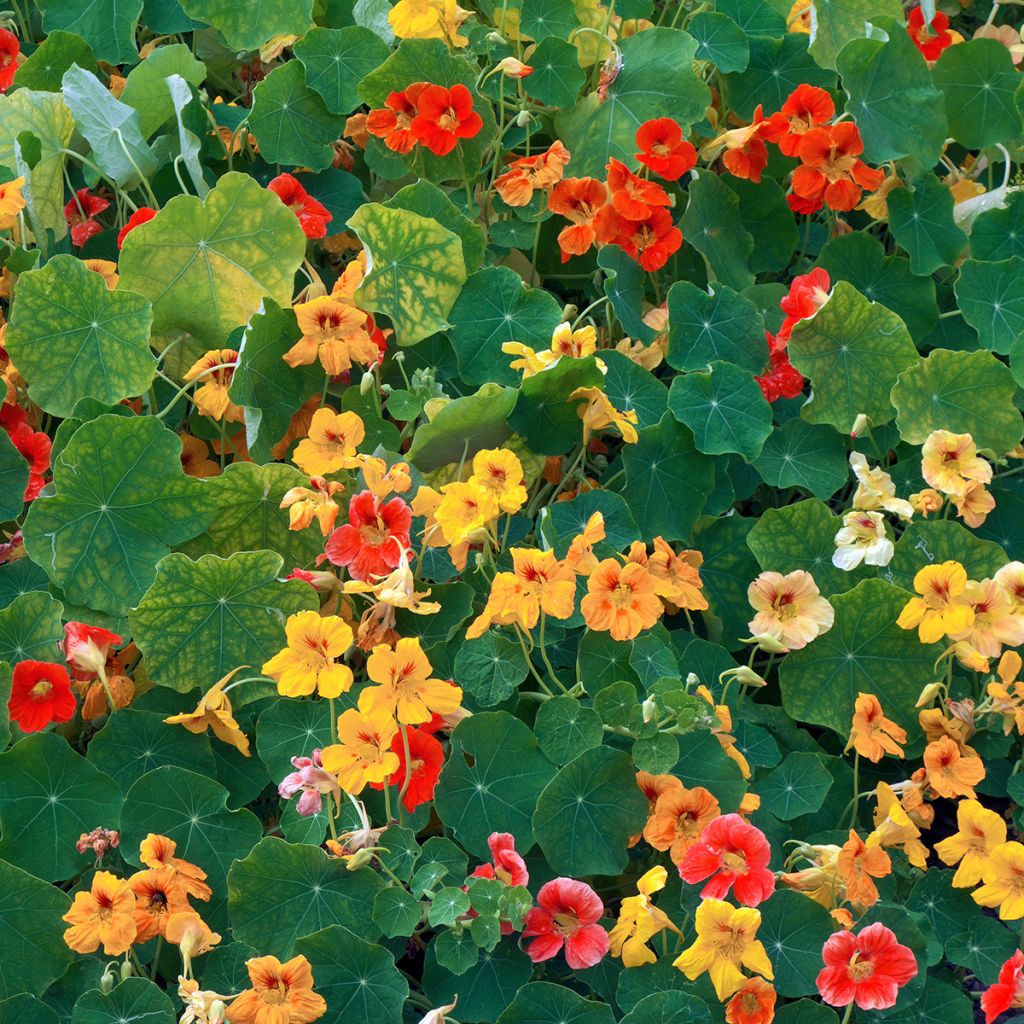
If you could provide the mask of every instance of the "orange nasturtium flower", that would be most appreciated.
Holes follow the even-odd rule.
[[[209,350],[189,368],[182,378],[186,381],[201,380],[202,384],[193,392],[192,399],[200,414],[219,421],[244,423],[243,409],[231,402],[228,393],[240,353],[231,349]]]
[[[379,358],[380,352],[367,330],[367,313],[330,295],[323,295],[295,306],[294,311],[302,337],[282,357],[289,366],[294,367],[313,364],[318,358],[325,373],[333,377],[351,369],[353,362],[369,366]]]
[[[727,1005],[725,1014],[726,1024],[769,1024],[773,1021],[777,995],[773,986],[759,977],[753,977],[746,980]]]
[[[523,483],[524,479],[523,467],[518,457],[513,452],[503,449],[485,449],[476,453],[472,461],[473,474],[471,479],[492,493],[502,512],[514,515],[527,501],[527,491]]]
[[[721,814],[721,808],[716,798],[706,789],[700,786],[689,789],[680,784],[677,788],[669,785],[657,799],[654,810],[643,830],[643,838],[655,849],[661,851],[668,850],[673,863],[677,865],[681,863],[688,849],[695,844],[706,826]]]
[[[982,868],[983,885],[972,893],[972,897],[979,905],[992,908],[998,907],[1000,920],[1017,920],[1024,917],[1024,845],[1014,840],[999,845],[993,848]]]
[[[201,868],[175,856],[177,843],[166,836],[151,833],[140,843],[140,862],[151,869],[169,868],[176,872],[189,896],[208,901],[212,895],[212,891],[205,881],[207,874]]]
[[[613,427],[617,428],[626,443],[635,444],[638,440],[636,425],[639,419],[635,410],[619,411],[614,408],[607,396],[599,387],[582,387],[574,390],[569,397],[569,401],[585,399],[587,403],[579,407],[579,415],[583,423],[583,445],[588,444],[592,434]]]
[[[234,669],[212,686],[200,700],[194,711],[174,715],[164,719],[165,724],[180,724],[187,730],[195,734],[202,733],[211,728],[215,736],[223,742],[233,746],[246,757],[250,756],[249,741],[234,718],[231,703],[224,690],[228,682],[241,669]]]
[[[128,882],[117,878],[111,872],[99,871],[93,877],[90,891],[76,893],[71,908],[61,918],[71,926],[64,933],[64,942],[74,951],[85,954],[94,953],[101,945],[106,956],[116,956],[125,953],[135,940],[136,934],[135,908],[136,896]]]
[[[127,880],[136,897],[135,910],[136,942],[142,943],[157,936],[165,936],[169,914],[190,910],[184,885],[172,867],[163,867],[138,871]]]
[[[610,953],[622,959],[624,967],[629,968],[656,962],[657,957],[647,944],[650,939],[664,930],[669,929],[679,934],[679,930],[663,911],[653,905],[652,901],[653,894],[664,888],[667,878],[666,867],[659,865],[646,872],[636,883],[637,895],[622,898],[617,924],[609,932]]]
[[[588,578],[588,594],[582,599],[581,610],[588,627],[596,631],[609,632],[615,640],[632,640],[643,630],[652,627],[662,615],[663,608],[654,579],[646,567],[631,561],[623,565],[615,558],[609,558],[600,562]]]
[[[529,205],[536,189],[548,190],[562,180],[564,169],[569,161],[571,154],[558,139],[544,153],[512,160],[505,171],[494,180],[494,187],[505,203],[513,207],[523,207]]]
[[[322,749],[321,760],[324,769],[337,777],[341,789],[356,796],[369,783],[382,783],[396,771],[400,763],[398,755],[392,751],[392,740],[398,732],[398,727],[392,715],[386,710],[347,709],[337,719],[338,742]]]
[[[772,965],[762,943],[755,937],[762,921],[759,910],[747,907],[735,908],[728,903],[717,899],[704,899],[697,909],[695,923],[698,939],[672,963],[692,981],[705,973],[709,974],[719,1000],[724,1001],[738,991],[747,979],[742,972],[743,967],[770,980],[774,977]]]
[[[417,638],[400,638],[394,648],[386,644],[376,646],[366,661],[366,671],[370,680],[377,685],[366,688],[360,696],[360,708],[368,713],[383,712],[396,717],[402,725],[415,725],[430,720],[434,713],[443,715],[452,714],[460,708],[463,691],[445,680],[429,677],[433,669]]]
[[[665,602],[669,610],[674,612],[680,609],[697,610],[706,610],[709,606],[702,592],[703,584],[699,571],[704,559],[700,551],[684,550],[678,553],[659,535],[653,542],[655,550],[646,559],[647,568],[655,582],[659,595]]]
[[[866,842],[852,829],[847,841],[840,850],[837,859],[837,871],[845,886],[847,900],[866,908],[873,906],[880,898],[873,879],[885,877],[891,873],[891,860],[874,834]]]
[[[970,888],[982,881],[984,865],[988,862],[993,850],[1006,842],[1007,828],[1005,820],[997,813],[986,808],[976,800],[968,799],[957,802],[957,832],[935,845],[935,850],[944,863],[951,866],[955,864],[959,865],[952,881],[953,888]]]
[[[227,1019],[233,1024],[309,1024],[323,1016],[327,1009],[325,999],[313,991],[314,982],[310,965],[304,956],[299,955],[283,964],[274,956],[257,957],[247,961],[246,966],[252,986],[234,999],[227,1008]]]
[[[917,597],[911,598],[900,613],[897,623],[903,629],[917,629],[921,643],[935,643],[945,636],[965,632],[974,622],[974,611],[963,597],[968,582],[966,571],[959,562],[949,560],[943,563],[927,565],[916,573],[913,584]]]
[[[973,787],[985,777],[986,772],[983,760],[967,748],[963,748],[951,737],[945,736],[928,744],[924,752],[923,759],[930,788],[938,795],[946,798],[967,797],[974,798],[976,794]]]
[[[748,600],[756,614],[747,626],[755,636],[768,636],[779,642],[789,651],[801,649],[831,628],[834,620],[834,609],[828,600],[822,597],[812,575],[803,570],[794,570],[784,576],[776,571],[763,572],[748,586]]]
[[[321,616],[319,612],[306,610],[291,615],[284,626],[288,645],[262,666],[262,673],[277,680],[279,693],[284,696],[299,697],[318,693],[321,697],[336,698],[353,686],[354,676],[349,667],[336,661],[353,645],[354,636],[351,628],[340,616]]]
[[[598,561],[593,552],[593,546],[605,539],[606,534],[603,515],[599,512],[593,512],[589,518],[582,532],[573,538],[563,562],[578,575],[589,576],[598,565]]]
[[[850,738],[846,750],[853,748],[858,753],[876,764],[887,754],[898,757],[903,757],[904,753],[900,745],[908,742],[905,730],[885,716],[878,698],[874,694],[859,693],[855,705]]]
[[[335,495],[344,490],[344,485],[336,481],[327,481],[323,476],[315,476],[310,479],[310,488],[300,486],[289,489],[283,497],[279,507],[289,509],[289,530],[301,530],[310,526],[315,518],[324,537],[328,537],[334,528],[339,509],[334,500]]]
[[[337,413],[331,408],[320,408],[313,414],[307,437],[300,441],[292,457],[293,462],[305,473],[311,477],[332,474],[344,468],[354,468],[358,463],[356,459],[357,449],[365,437],[365,428],[359,416],[352,412]]]

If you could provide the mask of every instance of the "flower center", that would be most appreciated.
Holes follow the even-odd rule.
[[[50,693],[52,689],[52,684],[47,680],[41,680],[33,686],[30,692],[32,697],[38,700],[46,698]]]
[[[858,959],[860,954],[858,952],[851,960],[848,966],[848,971],[851,978],[854,982],[861,982],[871,977],[874,972],[874,964],[869,960],[864,960]]]
[[[553,915],[554,923],[559,932],[564,936],[569,936],[575,933],[579,926],[578,918],[570,912],[563,911]]]
[[[453,131],[457,127],[459,122],[456,114],[452,108],[449,108],[439,116],[437,123],[440,128],[445,131]]]
[[[283,979],[277,978],[274,987],[269,987],[263,996],[263,1000],[265,1004],[278,1006],[287,1004],[289,1000],[289,987]]]
[[[747,873],[747,863],[745,857],[741,852],[735,851],[729,851],[722,854],[722,863],[727,870],[736,874],[742,875]]]

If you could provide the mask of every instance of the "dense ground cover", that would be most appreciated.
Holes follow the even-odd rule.
[[[616,0],[486,0],[466,11],[451,0],[16,0],[0,31],[0,397],[0,972],[0,1020],[14,1024],[406,1022],[428,1024],[832,1024],[889,1020],[964,1024],[1024,1008],[1024,754],[1024,477],[1024,196],[1020,184],[1024,50],[1015,3],[902,4],[896,0]]]

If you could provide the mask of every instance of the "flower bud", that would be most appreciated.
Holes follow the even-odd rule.
[[[359,389],[360,395],[365,396],[371,391],[375,383],[373,375],[370,373],[364,373],[361,379]]]
[[[687,687],[694,687],[700,685],[700,680],[696,673],[690,671],[687,675],[686,680],[685,680]]]
[[[742,642],[756,644],[763,652],[774,654],[781,654],[788,653],[788,650],[777,638],[770,634],[759,634],[742,640]]]
[[[110,993],[113,988],[117,983],[119,979],[117,975],[113,972],[112,968],[109,964],[107,968],[101,977],[99,983],[100,991],[106,994]]]
[[[871,420],[865,413],[859,413],[855,419],[849,435],[854,438],[859,437],[869,429],[871,425]]]
[[[352,871],[358,870],[370,863],[376,855],[375,849],[371,848],[366,848],[359,850],[348,859],[346,865],[347,870]]]
[[[658,705],[654,698],[649,697],[643,701],[641,706],[642,716],[642,721],[646,724],[656,720],[658,713]]]
[[[507,56],[497,63],[497,70],[507,76],[513,78],[521,79],[526,77],[532,73],[533,68],[511,56]]]
[[[942,682],[932,682],[923,688],[916,703],[915,707],[920,708],[932,703],[941,692],[942,686]]]
[[[734,673],[735,679],[742,685],[758,687],[762,687],[766,685],[766,680],[755,672],[749,666],[739,666]]]
[[[120,966],[120,977],[122,981],[129,979],[133,976],[133,968],[131,962],[125,959]]]
[[[515,122],[518,127],[525,128],[531,123],[532,116],[528,110],[522,109],[516,116]]]
[[[506,43],[506,41],[500,33],[496,31],[491,31],[485,37],[487,42],[493,45],[502,45]]]
[[[224,1024],[227,1020],[227,1006],[223,1001],[218,999],[212,1002],[207,1014],[207,1020],[208,1024]]]

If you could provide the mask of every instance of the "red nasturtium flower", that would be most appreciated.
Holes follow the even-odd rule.
[[[949,17],[941,11],[936,11],[929,26],[925,22],[924,13],[920,5],[910,10],[908,17],[907,32],[914,44],[927,61],[936,61],[944,50],[955,41],[953,33],[949,30]]]
[[[452,152],[461,140],[475,137],[483,127],[482,117],[474,111],[472,96],[465,85],[457,84],[449,89],[439,85],[429,85],[419,93],[416,104],[417,114],[412,120],[410,128],[417,141],[426,146],[434,155],[444,156]]]
[[[267,189],[277,195],[281,202],[295,213],[306,237],[310,239],[324,238],[327,232],[327,224],[333,219],[333,215],[320,203],[308,194],[299,181],[290,174],[282,173],[268,183]]]
[[[863,150],[863,143],[857,125],[847,120],[831,126],[814,128],[802,135],[797,154],[803,163],[793,172],[792,189],[794,194],[812,206],[809,212],[814,212],[824,204],[837,211],[850,211],[858,204],[864,190],[873,191],[881,185],[884,179],[884,171],[870,167],[859,158]]]
[[[364,491],[352,497],[348,512],[349,522],[333,531],[326,543],[325,554],[332,564],[346,566],[351,578],[367,582],[373,577],[384,577],[399,565],[403,551],[409,550],[410,542],[409,532],[412,522],[412,511],[404,500],[396,497],[383,504],[371,491]]]
[[[846,1006],[853,1002],[860,1010],[888,1009],[896,1003],[899,989],[917,975],[918,968],[915,956],[909,948],[899,943],[894,933],[882,923],[878,922],[864,928],[858,935],[848,931],[837,932],[826,941],[822,953],[825,965],[817,977],[816,984],[823,1000],[833,1006]]]
[[[124,641],[123,637],[106,629],[90,626],[84,623],[72,621],[65,624],[63,648],[66,659],[74,672],[87,677],[96,675],[105,667],[111,646],[120,646]]]
[[[828,299],[831,287],[830,277],[826,269],[818,267],[811,270],[808,274],[795,277],[786,296],[780,300],[780,308],[786,317],[779,333],[788,339],[793,327],[801,320],[812,318]]]
[[[7,29],[0,29],[0,93],[5,93],[11,86],[18,66],[17,61],[20,51],[20,43],[17,37]]]
[[[564,264],[571,256],[586,253],[597,239],[596,223],[599,214],[606,205],[607,191],[604,183],[592,177],[579,178],[565,178],[554,186],[549,198],[549,209],[570,221],[570,225],[562,229],[557,238]]]
[[[786,117],[779,112],[767,117],[763,114],[762,105],[758,104],[754,111],[750,126],[727,133],[731,137],[726,143],[726,150],[722,157],[723,164],[734,176],[759,183],[768,161],[767,142],[777,143],[789,130],[789,123]]]
[[[515,840],[512,834],[494,832],[487,839],[493,862],[479,865],[471,872],[471,877],[498,879],[511,886],[527,886],[529,881],[529,873],[523,858],[515,849]]]
[[[100,196],[90,193],[88,189],[83,188],[76,191],[73,197],[64,207],[65,218],[70,228],[72,243],[77,247],[81,247],[90,238],[102,231],[103,227],[94,217],[109,208],[110,204],[108,200]]]
[[[671,200],[661,185],[638,176],[619,160],[612,158],[607,165],[607,188],[610,194],[611,205],[619,216],[631,221],[642,221],[648,218],[655,208],[671,206]]]
[[[13,671],[11,694],[8,701],[9,717],[25,732],[36,732],[55,722],[67,722],[75,715],[76,701],[71,691],[69,674],[64,666],[41,661],[25,660],[16,664]]]
[[[45,485],[45,474],[50,467],[50,460],[52,441],[45,432],[33,430],[27,422],[21,422],[9,431],[9,438],[14,446],[29,464],[30,475],[24,494],[24,502],[34,501]]]
[[[985,991],[981,998],[981,1007],[985,1014],[986,1024],[993,1024],[1000,1015],[1010,1009],[1024,1008],[1024,951],[1018,949],[1001,967],[998,980]]]
[[[409,747],[411,769],[409,785],[402,799],[403,806],[410,814],[419,806],[432,800],[444,760],[443,749],[439,741],[425,730],[404,725]],[[405,748],[400,731],[392,739],[391,750],[398,756],[399,766],[383,783],[370,783],[371,787],[378,790],[393,786],[401,787],[405,784],[406,774]]]
[[[136,210],[121,229],[118,234],[116,243],[118,250],[121,250],[126,236],[135,228],[151,220],[157,215],[157,211],[151,208],[143,206]]]
[[[655,271],[663,267],[668,260],[682,246],[683,236],[666,209],[654,208],[644,220],[635,222],[620,220],[620,229],[611,241],[620,247],[646,271]]]
[[[564,949],[566,962],[572,970],[581,970],[595,966],[608,953],[610,944],[608,934],[598,923],[604,912],[604,905],[595,891],[587,883],[560,876],[544,884],[538,892],[537,905],[528,912],[524,922],[523,937],[532,940],[524,949],[534,964],[551,959]]]
[[[683,139],[681,126],[671,118],[663,117],[647,121],[638,128],[636,135],[636,143],[639,150],[635,155],[637,160],[658,176],[669,181],[675,181],[695,166],[697,157],[696,149],[691,143]]]
[[[708,879],[707,883],[701,891],[701,898],[725,899],[731,887],[736,900],[747,906],[756,906],[771,896],[775,888],[775,876],[768,866],[771,856],[770,846],[764,834],[737,814],[727,814],[717,818],[704,829],[697,842],[688,849],[679,868],[681,878],[692,885]]]
[[[417,143],[417,138],[411,130],[412,119],[417,115],[417,101],[421,92],[428,87],[430,83],[418,82],[408,86],[403,90],[390,92],[385,101],[385,107],[372,110],[368,113],[365,127],[369,134],[382,139],[386,147],[392,151],[401,154],[408,154]]]
[[[797,157],[802,136],[811,130],[830,121],[835,116],[835,106],[832,97],[826,90],[806,84],[800,84],[789,96],[781,108],[781,112],[788,122],[787,132],[778,141],[779,149],[785,156]]]

